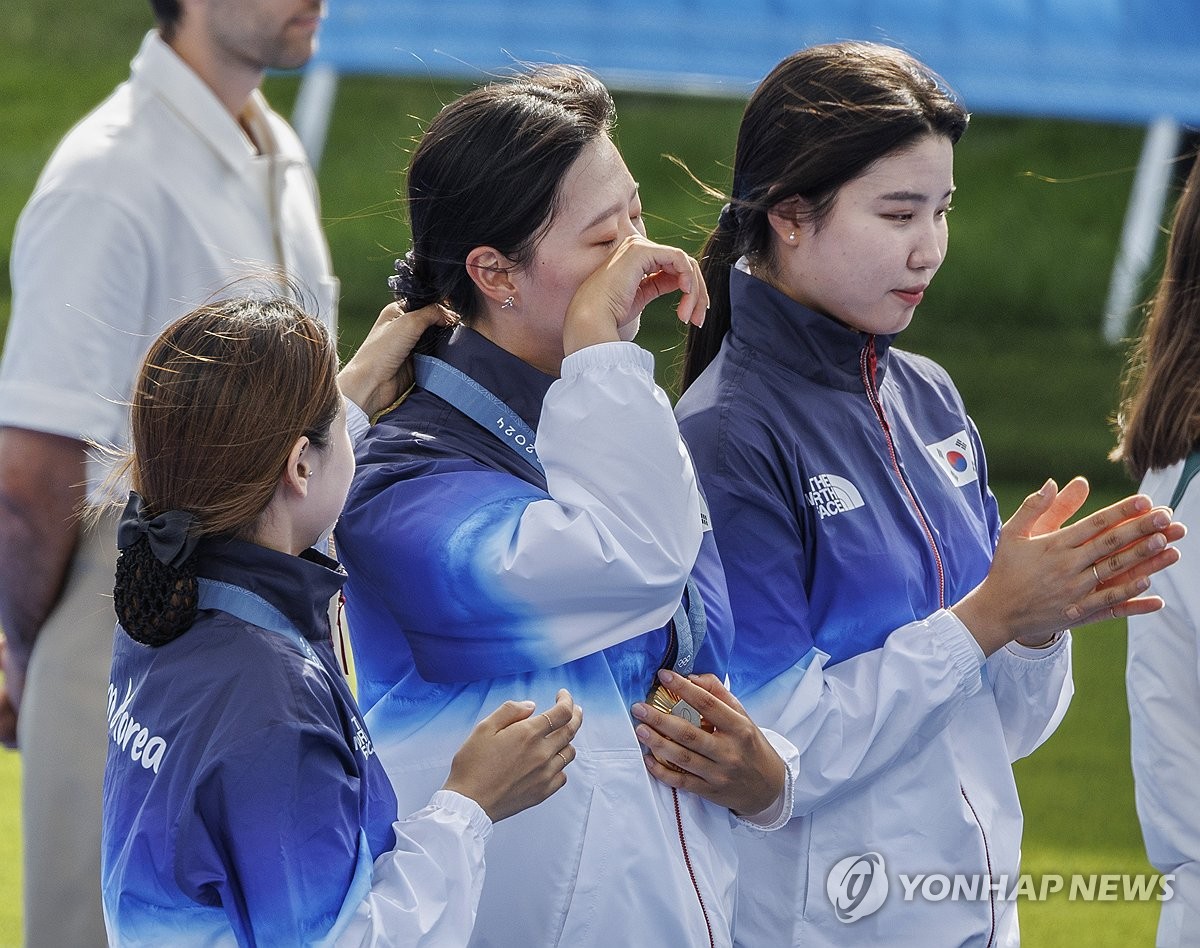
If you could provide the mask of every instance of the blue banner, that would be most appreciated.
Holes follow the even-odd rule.
[[[317,59],[340,72],[398,73],[483,79],[526,63],[569,62],[589,67],[613,88],[697,92],[745,97],[777,61],[802,46],[842,39],[875,40],[903,47],[941,73],[975,111],[1144,123],[1158,115],[1200,125],[1200,2],[1194,0],[738,0],[400,0],[332,0]]]

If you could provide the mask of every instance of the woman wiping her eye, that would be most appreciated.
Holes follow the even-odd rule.
[[[360,449],[354,486],[335,538],[348,567],[347,611],[366,717],[404,806],[428,793],[479,708],[521,694],[540,701],[566,686],[588,710],[569,784],[545,808],[509,820],[493,836],[473,946],[730,945],[736,875],[733,829],[738,817],[768,829],[786,820],[792,748],[763,734],[721,686],[732,633],[720,570],[691,467],[665,394],[654,382],[652,356],[632,343],[642,308],[659,295],[679,293],[675,311],[684,324],[701,321],[708,299],[694,259],[645,238],[637,187],[610,136],[614,105],[601,83],[582,70],[560,66],[492,84],[451,103],[432,121],[413,154],[407,181],[414,247],[392,284],[410,308],[443,301],[463,322],[422,345],[415,392],[378,422]],[[687,744],[664,741],[645,759],[630,708],[651,697]],[[706,689],[686,680],[691,672],[714,674]],[[408,760],[428,766],[415,782]]]

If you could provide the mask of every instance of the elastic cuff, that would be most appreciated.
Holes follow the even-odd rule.
[[[982,649],[969,630],[953,612],[942,609],[930,616],[926,621],[938,644],[947,650],[954,665],[959,670],[965,686],[964,691],[968,697],[982,688],[982,672],[986,659]]]
[[[795,778],[800,756],[794,745],[784,737],[776,732],[763,728],[763,734],[780,755],[785,764],[785,786],[777,799],[766,809],[756,814],[746,815],[733,814],[737,821],[748,828],[761,832],[769,832],[781,828],[789,822],[794,811]]]
[[[560,372],[561,379],[567,380],[579,375],[588,369],[596,367],[601,368],[627,366],[640,369],[648,373],[653,379],[654,365],[653,355],[632,342],[613,341],[588,346],[569,355],[563,361]]]
[[[352,445],[357,446],[365,435],[370,426],[370,420],[361,407],[351,399],[343,395],[343,401],[345,408],[347,429]]]
[[[472,799],[452,790],[440,789],[431,796],[429,805],[437,807],[464,818],[470,827],[482,841],[486,842],[492,834],[493,823],[479,804]]]
[[[1070,629],[1065,629],[1058,632],[1053,641],[1045,645],[1033,647],[1023,645],[1015,641],[1007,643],[1005,649],[1015,657],[1028,661],[1039,661],[1052,658],[1065,648],[1064,643],[1070,639]]]

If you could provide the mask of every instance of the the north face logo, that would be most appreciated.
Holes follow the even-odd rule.
[[[863,499],[857,488],[848,480],[840,476],[829,474],[822,474],[809,477],[809,490],[804,496],[809,505],[816,509],[821,519],[865,506]]]

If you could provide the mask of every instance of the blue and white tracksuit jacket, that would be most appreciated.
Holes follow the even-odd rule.
[[[946,610],[985,578],[999,531],[997,506],[987,486],[983,446],[946,371],[927,359],[891,348],[892,338],[860,334],[798,304],[738,267],[731,272],[732,327],[716,359],[680,400],[676,410],[710,506],[737,629],[730,670],[733,688],[756,721],[787,736],[802,754],[793,818],[786,828],[743,847],[736,942],[749,948],[789,945],[1014,945],[1019,940],[1015,907],[984,883],[1007,878],[1006,893],[1015,886],[1023,821],[1010,763],[1036,749],[1056,728],[1072,693],[1068,635],[1044,651],[1009,645],[987,659],[958,619]],[[907,901],[901,876],[965,874],[977,897],[925,900],[918,887]],[[884,877],[890,885],[878,908]]]
[[[358,451],[358,469],[335,537],[348,571],[347,608],[362,704],[379,756],[393,777],[402,809],[443,778],[454,752],[479,718],[507,699],[531,699],[545,709],[565,686],[585,712],[566,786],[547,801],[497,825],[493,837],[472,946],[709,945],[729,945],[735,892],[736,860],[730,811],[656,783],[646,771],[628,708],[645,697],[667,649],[667,629],[691,573],[706,605],[708,631],[694,669],[724,676],[732,637],[723,577],[710,532],[703,528],[694,472],[665,395],[654,383],[651,356],[629,342],[592,346],[567,357],[557,381],[462,326],[433,353],[487,388],[534,428],[544,479],[504,443],[433,394],[420,389],[373,427]]]
[[[311,549],[301,558],[240,541],[207,540],[197,549],[198,576],[249,595],[228,608],[201,608],[191,629],[163,647],[146,647],[116,628],[108,701],[108,754],[103,791],[101,884],[109,942],[120,946],[257,945],[368,945],[441,946],[464,944],[472,927],[490,822],[476,803],[447,790],[425,798],[411,817],[398,821],[394,795],[332,650],[327,606],[345,578],[335,562]],[[267,628],[251,620],[266,616]]]

